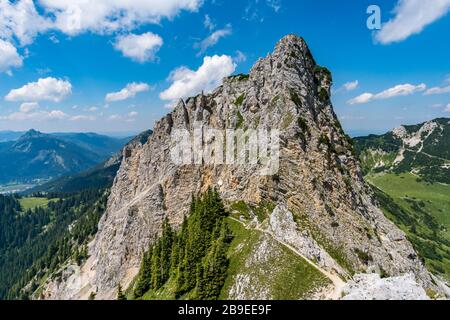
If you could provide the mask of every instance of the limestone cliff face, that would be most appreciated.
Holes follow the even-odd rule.
[[[174,226],[178,226],[188,212],[191,195],[204,191],[210,186],[217,187],[226,202],[244,201],[256,205],[265,202],[273,203],[275,208],[266,221],[258,226],[271,232],[275,237],[292,246],[325,269],[345,277],[355,272],[379,270],[392,276],[413,273],[422,285],[431,286],[430,278],[404,234],[385,218],[378,208],[363,180],[359,165],[352,151],[352,147],[341,128],[330,101],[331,76],[327,70],[317,66],[304,40],[294,35],[288,35],[277,44],[273,53],[257,61],[248,76],[238,76],[225,79],[223,85],[208,95],[200,95],[178,103],[175,109],[156,124],[153,133],[146,142],[125,149],[122,164],[112,188],[107,211],[100,221],[98,233],[90,246],[90,258],[80,271],[70,273],[63,282],[46,287],[46,298],[87,298],[90,292],[97,292],[97,298],[113,298],[119,283],[125,288],[137,273],[142,254],[159,234],[166,215]],[[278,173],[271,176],[260,176],[255,165],[175,165],[169,155],[174,146],[170,135],[176,129],[193,130],[199,124],[222,130],[240,128],[244,129],[261,128],[280,130],[280,167]]]

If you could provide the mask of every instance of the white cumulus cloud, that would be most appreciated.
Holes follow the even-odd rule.
[[[390,44],[390,43],[403,41],[412,35],[420,33],[425,27],[447,14],[450,8],[450,0],[435,0],[431,1],[417,0],[399,0],[394,10],[395,17],[382,26],[381,30],[375,34],[375,39],[382,44]]]
[[[122,53],[126,57],[130,58],[135,61],[142,63],[155,60],[156,54],[159,50],[163,44],[163,39],[159,36],[150,32],[139,35],[133,34],[118,36],[114,44],[114,48]]]
[[[88,32],[99,34],[126,33],[147,24],[158,24],[163,19],[172,19],[182,11],[197,12],[205,0],[97,0],[93,1],[83,0],[14,0],[0,0],[0,39],[13,43],[18,42],[22,47],[31,44],[37,35],[57,31],[72,36]],[[157,37],[152,37],[148,34],[140,38],[118,38],[125,43],[116,43],[125,56],[129,56],[140,62],[154,59],[154,54],[162,44],[162,40]],[[10,73],[9,67],[17,67],[22,65],[21,59],[15,55],[15,59],[8,59],[9,64],[2,63],[2,57],[6,57],[5,53],[0,51],[0,72],[4,71]],[[51,39],[56,40],[55,35],[50,35]],[[137,48],[133,50],[130,46]],[[127,39],[132,41],[127,43]]]
[[[195,95],[203,91],[208,92],[220,85],[224,77],[231,75],[235,71],[236,66],[231,57],[226,55],[219,56],[215,55],[211,57],[207,56],[205,57],[202,65],[195,71],[185,67],[181,67],[175,70],[170,74],[169,79],[172,83],[168,89],[160,93],[160,97],[162,100],[171,101]]]
[[[134,83],[127,84],[127,86],[118,92],[108,93],[105,98],[106,102],[122,101],[131,98],[135,97],[138,93],[143,92],[149,91],[150,90],[150,86],[148,84],[144,83],[140,83],[132,82]]]
[[[36,35],[40,32],[42,32],[50,28],[52,24],[50,20],[41,16],[38,12],[32,0],[20,0],[11,2],[10,0],[0,0],[0,38],[11,40],[14,38],[18,40],[23,46],[31,43]]]
[[[164,18],[172,18],[178,14],[183,10],[194,12],[202,5],[203,0],[97,0],[93,1],[81,0],[40,0],[40,4],[53,16],[53,22],[55,27],[66,34],[73,35],[87,31],[91,31],[97,33],[105,33],[120,30],[129,30],[146,23],[158,23]]]
[[[3,72],[10,73],[12,67],[13,68],[17,68],[22,66],[23,62],[23,58],[18,54],[17,50],[10,42],[6,41],[0,39],[0,73]]]
[[[71,94],[72,90],[72,86],[70,82],[65,80],[50,77],[46,78],[41,78],[36,82],[32,82],[27,84],[20,88],[11,90],[4,99],[10,101],[41,101],[46,100],[48,101],[59,102]]]
[[[367,103],[374,100],[378,100],[387,99],[399,96],[404,96],[411,95],[417,92],[420,92],[426,90],[426,85],[422,83],[418,85],[406,84],[401,84],[385,90],[381,92],[376,94],[370,93],[364,93],[348,101],[348,104],[352,105],[357,104],[362,104]]]

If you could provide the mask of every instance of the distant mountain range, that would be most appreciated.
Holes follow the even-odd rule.
[[[26,133],[24,132],[14,131],[10,131],[6,130],[8,131],[0,131],[0,143],[17,140],[18,138],[24,134]]]
[[[356,147],[359,153],[362,166],[366,174],[383,172],[402,173],[409,172],[429,182],[433,182],[450,183],[450,118],[441,118],[416,125],[406,126],[401,126],[386,134],[355,138]]]
[[[26,191],[25,194],[32,194],[38,192],[61,192],[65,193],[76,192],[92,189],[99,189],[106,188],[111,186],[122,161],[123,157],[123,149],[119,151],[104,162],[94,167],[84,171],[71,175],[64,176],[35,187]],[[152,133],[150,129],[138,135],[126,144],[124,148],[131,147],[135,144],[138,143],[144,144]]]
[[[47,180],[65,175],[74,174],[95,166],[111,157],[130,139],[116,138],[90,133],[64,133],[46,134],[35,130],[31,130],[16,137],[20,133],[10,132],[1,132],[0,138],[0,157],[0,183],[23,182],[30,182],[40,180]]]

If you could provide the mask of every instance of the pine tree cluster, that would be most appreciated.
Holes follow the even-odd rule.
[[[186,297],[190,299],[207,300],[213,300],[218,298],[225,281],[229,262],[227,255],[228,248],[233,237],[226,221],[227,212],[217,191],[210,188],[202,197],[192,197],[189,217],[184,219],[181,229],[177,232],[173,231],[167,219],[164,221],[162,235],[149,249],[144,255],[137,281],[133,289],[134,298],[140,298],[150,290],[156,291],[162,288],[170,279],[175,281],[176,287],[174,294],[175,298]]]

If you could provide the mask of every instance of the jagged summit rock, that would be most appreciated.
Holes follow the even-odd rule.
[[[178,103],[174,110],[155,124],[154,131],[147,141],[125,150],[122,163],[113,185],[106,212],[100,222],[98,232],[89,249],[90,257],[80,271],[66,276],[61,283],[50,282],[43,292],[43,298],[56,299],[87,298],[91,292],[97,292],[97,298],[113,298],[119,283],[124,287],[129,285],[138,272],[142,254],[160,233],[163,221],[167,216],[174,227],[179,227],[189,210],[191,196],[205,191],[209,187],[216,187],[227,205],[240,201],[254,205],[269,203],[275,208],[258,228],[263,228],[279,241],[287,244],[329,272],[348,278],[354,273],[373,268],[393,276],[411,272],[423,287],[434,286],[429,275],[403,233],[383,216],[365,183],[350,140],[343,131],[333,110],[330,99],[332,80],[330,72],[316,63],[305,41],[298,36],[288,35],[278,42],[273,53],[257,61],[248,75],[231,76],[210,94],[200,94]],[[170,136],[176,128],[192,132],[198,125],[216,129],[277,129],[280,133],[279,171],[272,175],[259,175],[254,165],[211,165],[203,164],[175,165],[170,156],[174,143]],[[240,298],[256,299],[261,297],[249,295]],[[231,290],[240,285],[237,278]],[[214,143],[205,138],[204,144]]]

